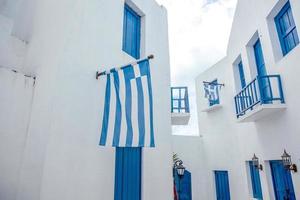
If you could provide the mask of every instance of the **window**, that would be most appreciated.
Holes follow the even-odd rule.
[[[171,87],[171,112],[174,113],[188,113],[190,112],[189,107],[188,90],[188,88],[186,87]]]
[[[243,64],[241,60],[238,64],[239,75],[240,75],[241,88],[244,88],[246,86],[246,82],[244,73]]]
[[[275,21],[279,39],[280,41],[281,46],[283,55],[285,55],[291,51],[294,47],[298,45],[299,41],[299,39],[297,31],[293,17],[291,7],[289,2],[287,2],[275,18]]]
[[[209,106],[214,106],[212,105],[220,104],[219,95],[219,87],[218,82],[219,81],[215,80],[211,82],[209,86],[213,92],[211,94],[209,100]]]
[[[133,57],[137,59],[140,57],[140,35],[141,29],[140,31],[141,23],[141,17],[132,9],[126,4],[125,3],[124,12],[123,31],[123,51],[124,51]]]
[[[253,196],[254,198],[262,200],[263,199],[262,194],[261,183],[260,178],[259,169],[258,169],[254,166],[252,161],[249,161],[249,166],[251,179],[252,187]]]
[[[216,192],[217,200],[230,200],[230,193],[229,184],[228,171],[214,171],[215,175],[215,180]]]

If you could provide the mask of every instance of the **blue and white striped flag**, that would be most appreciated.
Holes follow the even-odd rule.
[[[137,65],[130,65],[119,70],[113,69],[106,75],[107,79],[106,85],[104,109],[100,141],[99,145],[103,146],[124,147],[154,147],[155,145],[154,141],[153,118],[153,104],[151,80],[149,61],[148,59],[138,63]]]
[[[218,99],[218,85],[211,83],[213,84],[205,83],[204,84],[205,98],[209,98],[207,99],[214,101]]]

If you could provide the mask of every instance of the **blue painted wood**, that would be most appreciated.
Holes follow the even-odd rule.
[[[258,81],[260,92],[261,98],[261,102],[266,104],[267,103],[269,102],[269,99],[271,99],[271,86],[266,78],[263,77],[267,76],[267,70],[266,70],[264,58],[261,43],[259,39],[258,39],[254,45],[254,51],[256,64],[258,77]]]
[[[289,1],[283,6],[283,7],[276,17],[274,18],[277,30],[280,43],[281,44],[282,52],[284,56],[299,44],[299,38],[293,16],[291,8]]]
[[[124,10],[123,30],[123,51],[124,51],[133,57],[137,59],[139,59],[140,55],[140,39],[141,29],[140,31],[141,23],[141,17],[132,9],[126,4],[125,3]]]
[[[285,168],[281,160],[277,160],[279,161],[270,161],[271,172],[272,174],[273,186],[276,200],[294,200],[296,199],[294,191],[293,183],[292,181],[291,172]]]
[[[244,88],[246,85],[245,74],[244,73],[243,64],[241,60],[238,65],[239,72],[241,85],[241,88]]]
[[[259,169],[258,169],[254,166],[252,161],[249,161],[250,174],[251,178],[252,187],[253,195],[254,198],[261,200],[263,199],[262,193],[261,182],[260,178]]]
[[[114,200],[141,200],[141,166],[142,148],[130,148],[124,147],[126,148],[116,147],[115,174],[115,193]]]
[[[180,179],[177,173],[176,174],[176,169],[173,169],[173,173],[176,189],[177,193],[179,193],[180,199],[177,200],[192,200],[192,184],[191,173],[187,170],[185,170],[184,176]]]
[[[230,194],[229,183],[228,172],[226,171],[214,171],[215,175],[215,180],[216,192],[217,200],[230,200]]]
[[[188,92],[188,88],[186,87],[171,87],[171,112],[174,113],[188,113],[190,112],[189,101]]]

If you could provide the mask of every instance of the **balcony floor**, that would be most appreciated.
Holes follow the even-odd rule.
[[[264,104],[260,105],[260,104],[256,106],[255,106],[253,110],[248,110],[245,115],[239,117],[237,120],[239,123],[246,122],[254,122],[258,120],[263,118],[267,118],[268,116],[272,116],[272,114],[285,110],[287,108],[286,104]]]
[[[171,113],[171,117],[172,125],[187,125],[189,121],[190,117],[190,113]]]

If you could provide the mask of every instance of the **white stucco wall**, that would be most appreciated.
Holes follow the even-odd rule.
[[[22,150],[23,154],[18,172],[17,182],[11,188],[12,193],[6,193],[6,199],[30,200],[77,199],[103,199],[112,200],[114,192],[114,148],[98,146],[102,117],[105,85],[105,79],[95,80],[95,72],[104,70],[127,63],[133,59],[122,51],[123,14],[124,0],[113,1],[95,0],[90,1],[58,0],[35,1],[32,20],[32,31],[26,45],[26,52],[20,66],[22,73],[37,76],[34,92],[33,102],[25,145]],[[172,199],[172,163],[170,105],[170,97],[164,94],[169,94],[170,84],[170,74],[168,46],[167,11],[154,1],[133,0],[132,2],[144,15],[142,21],[143,27],[141,57],[154,53],[155,59],[151,61],[151,70],[154,101],[154,121],[156,148],[143,150],[143,175],[142,194],[144,200],[157,199]],[[0,179],[0,193],[4,192],[5,188],[1,186],[6,180]],[[9,33],[14,32],[11,24]],[[9,23],[18,23],[13,21]]]
[[[247,177],[248,170],[246,166],[246,161],[250,160],[255,152],[264,167],[264,171],[260,172],[264,199],[274,199],[274,194],[268,160],[280,160],[284,149],[290,153],[295,164],[300,165],[300,159],[299,146],[300,138],[299,134],[300,126],[298,122],[300,108],[298,101],[300,94],[297,87],[300,82],[298,77],[299,71],[300,44],[284,57],[280,53],[280,49],[277,33],[272,27],[274,14],[286,2],[277,0],[261,1],[257,0],[253,1],[239,0],[238,3],[227,51],[227,56],[208,70],[198,76],[196,80],[197,100],[199,124],[199,130],[203,137],[202,141],[207,165],[207,174],[212,176],[213,170],[223,169],[229,171],[230,190],[232,199],[252,199],[252,190]],[[234,97],[240,89],[238,85],[240,84],[237,76],[234,72],[234,63],[240,55],[243,62],[247,84],[254,79],[256,72],[253,55],[251,53],[252,49],[247,46],[256,33],[261,40],[264,57],[268,74],[280,74],[282,80],[287,109],[268,117],[255,122],[245,123],[237,123],[235,115],[235,110]],[[209,113],[203,113],[202,110],[208,107],[204,94],[202,81],[211,81],[217,78],[219,83],[223,83],[226,85],[221,89],[220,98],[221,108]],[[296,0],[290,0],[295,22],[298,29],[298,35],[300,30],[300,2]],[[299,173],[292,174],[296,198],[300,198],[299,181]],[[214,181],[212,177],[208,183],[208,190],[211,195],[208,199],[215,199]]]

